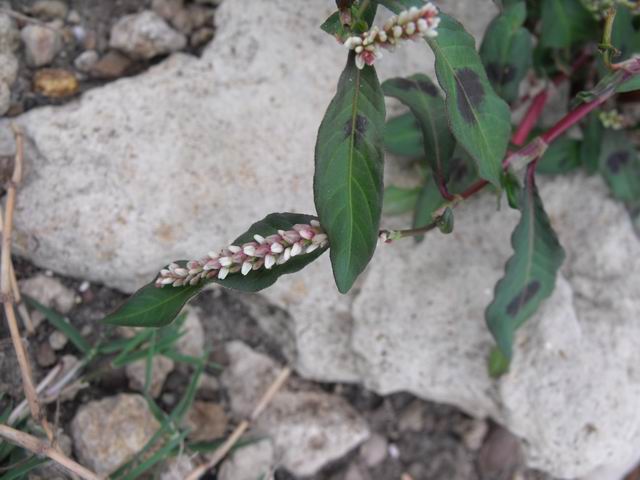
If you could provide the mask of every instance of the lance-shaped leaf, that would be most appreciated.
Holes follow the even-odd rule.
[[[383,213],[387,215],[399,215],[414,210],[421,188],[402,188],[391,185],[384,190]]]
[[[448,127],[445,104],[439,90],[427,76],[422,74],[417,74],[404,78],[393,78],[384,82],[382,86],[385,95],[395,98],[410,108],[421,127],[424,147],[424,153],[432,170],[446,176],[448,168],[448,162],[456,145],[455,140]]]
[[[566,137],[562,137],[552,143],[538,162],[537,171],[544,174],[560,174],[569,172],[578,168],[581,163],[581,158],[580,154],[581,142],[577,140]]]
[[[421,128],[416,118],[410,111],[404,114],[388,120],[385,127],[384,138],[385,149],[390,153],[396,155],[412,157],[421,157],[424,153],[423,139]]]
[[[515,332],[525,321],[533,315],[540,305],[553,291],[557,274],[565,256],[564,252],[552,227],[537,191],[530,166],[520,200],[521,218],[511,237],[511,243],[515,254],[507,261],[505,275],[496,285],[494,299],[485,312],[486,321],[503,355],[509,360],[512,355],[512,346]]]
[[[609,186],[613,196],[619,200],[634,203],[640,201],[640,158],[634,146],[630,141],[625,132],[614,130],[605,130],[603,137],[599,165],[601,173]]]
[[[298,271],[319,257],[327,247],[309,253],[291,257],[285,264],[277,265],[268,270],[264,268],[251,271],[244,277],[240,272],[229,274],[224,280],[212,279],[194,286],[184,286],[180,287],[166,286],[162,288],[155,287],[155,278],[135,293],[121,306],[114,312],[106,317],[103,322],[108,324],[132,326],[157,327],[167,325],[173,321],[187,301],[200,292],[207,283],[215,282],[225,287],[247,292],[256,292],[272,285],[280,276]],[[274,213],[255,223],[243,234],[232,243],[238,245],[252,241],[255,233],[265,237],[276,234],[278,230],[289,230],[296,224],[307,224],[316,218],[308,215],[288,213]],[[186,265],[186,261],[178,261],[181,266]]]
[[[589,174],[597,172],[599,167],[600,152],[604,130],[602,123],[599,118],[597,110],[589,114],[586,119],[583,126],[583,139],[580,145],[580,161]]]
[[[436,56],[436,72],[439,83],[446,95],[446,106],[451,129],[456,139],[474,159],[477,164],[480,176],[500,189],[501,163],[505,155],[511,131],[510,114],[509,106],[493,90],[479,56],[475,48],[475,40],[458,21],[444,13],[440,13],[441,21],[437,29],[437,37],[425,39]],[[381,0],[380,3],[396,13],[414,6],[420,7],[425,3],[420,0]]]
[[[597,25],[591,13],[581,4],[580,0],[542,0],[542,31],[540,37],[540,43],[542,47],[553,48],[567,48],[580,41],[591,38],[597,38],[599,30]]]
[[[532,42],[530,33],[522,26],[526,20],[527,12],[525,1],[521,1],[503,10],[502,14],[495,18],[489,26],[482,43],[480,50],[480,55],[487,72],[488,77],[497,93],[508,102],[512,102],[517,98],[520,83],[527,73],[532,63]]]
[[[315,152],[314,199],[320,222],[328,235],[331,246],[331,259],[335,281],[340,292],[345,293],[368,264],[376,248],[383,197],[383,135],[385,115],[384,98],[374,68],[366,65],[361,71],[355,65],[355,56],[351,52],[338,84],[337,93],[330,104],[319,129]]]

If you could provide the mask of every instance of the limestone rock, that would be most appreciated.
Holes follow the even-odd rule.
[[[153,11],[143,11],[143,12],[127,15],[117,21],[111,29],[110,47],[123,51],[134,58],[143,59],[149,59],[159,55],[168,54],[180,50],[186,46],[186,40],[185,36],[171,28],[162,17]]]
[[[186,317],[181,330],[183,334],[176,343],[176,350],[181,354],[194,357],[201,357],[204,353],[204,346],[205,336],[203,327],[201,321],[199,310],[192,308],[186,308]]]
[[[339,458],[357,446],[370,435],[365,421],[341,398],[314,389],[304,390],[285,387],[274,398],[268,407],[255,423],[255,428],[273,441],[277,455],[283,466],[296,475],[303,476],[312,475],[329,462]],[[233,412],[240,418],[246,418],[251,412],[278,372],[278,367],[270,358],[255,352],[241,342],[233,342],[226,345],[231,365],[223,373],[223,381],[229,393]]]
[[[10,89],[6,82],[0,80],[0,116],[4,115],[9,110],[11,103],[11,96]]]
[[[267,480],[274,466],[274,449],[271,441],[267,439],[236,449],[228,459],[222,464],[218,478],[221,480],[254,480],[263,478]]]
[[[63,47],[62,39],[59,33],[51,28],[39,25],[29,24],[22,29],[20,34],[24,44],[27,64],[33,67],[40,67],[50,64]]]
[[[49,20],[58,18],[59,19],[64,19],[67,15],[68,11],[68,7],[66,3],[60,0],[40,0],[35,2],[31,8],[31,14],[35,16]]]
[[[20,33],[17,28],[14,19],[6,13],[0,13],[0,52],[14,52],[19,48],[20,42]]]
[[[149,410],[146,401],[142,396],[135,394],[122,394],[97,401],[93,401],[80,407],[70,426],[76,454],[81,463],[87,466],[100,475],[109,473],[128,461],[133,455],[143,448],[160,426],[158,422]]]
[[[149,389],[149,393],[153,398],[157,398],[162,391],[162,388],[167,377],[174,368],[174,361],[171,359],[162,355],[154,355],[152,362],[152,371]],[[129,385],[133,390],[144,391],[146,377],[147,363],[146,359],[142,359],[128,364],[125,368],[126,375],[129,379]]]
[[[3,82],[7,84],[7,86],[11,86],[16,80],[19,66],[18,61],[14,54],[8,51],[0,52],[0,82]]]

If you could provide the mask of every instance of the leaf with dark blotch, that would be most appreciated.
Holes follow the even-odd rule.
[[[420,157],[424,155],[424,150],[422,132],[420,125],[415,117],[412,113],[409,112],[399,116],[394,117],[387,121],[384,134],[384,139],[385,149],[390,153],[401,156],[416,157]]]
[[[348,291],[370,260],[376,247],[383,200],[383,135],[385,115],[384,97],[374,68],[367,66],[360,71],[355,65],[355,57],[352,51],[339,81],[336,94],[329,106],[319,129],[315,153],[314,200],[320,221],[327,233],[331,246],[331,259],[334,276],[339,291],[343,293]]]
[[[277,265],[269,270],[263,268],[249,273],[245,276],[240,273],[229,274],[224,280],[213,279],[195,286],[174,287],[170,286],[159,288],[155,286],[155,278],[135,293],[121,306],[102,321],[107,324],[144,327],[160,327],[171,323],[176,317],[186,302],[199,293],[207,283],[215,282],[225,287],[247,292],[256,292],[272,285],[280,276],[298,271],[319,257],[327,248],[314,250],[314,252],[293,257],[287,262],[281,265]],[[307,215],[288,213],[274,213],[255,223],[243,234],[235,240],[233,244],[240,244],[252,241],[255,233],[266,237],[276,233],[279,229],[288,230],[298,223],[308,223],[316,217]],[[177,261],[181,265],[186,265],[186,261]]]
[[[527,12],[525,2],[521,1],[505,9],[503,13],[494,19],[488,28],[483,40],[480,50],[480,55],[487,71],[487,75],[498,95],[508,102],[512,102],[517,99],[520,82],[524,79],[532,63],[532,42],[530,33],[522,26],[526,18]]]
[[[439,90],[427,76],[422,74],[417,74],[404,78],[393,78],[384,82],[382,86],[385,95],[395,98],[409,107],[421,126],[425,156],[433,171],[441,172],[445,176],[448,169],[448,164],[456,144],[448,126],[444,100],[441,96]]]
[[[544,174],[560,174],[569,172],[578,168],[581,164],[580,150],[581,142],[577,140],[566,137],[562,137],[552,143],[538,162],[537,171]]]
[[[504,277],[496,284],[494,299],[485,312],[486,320],[501,352],[507,359],[511,358],[514,335],[517,329],[534,314],[540,305],[553,291],[558,271],[564,259],[565,254],[552,227],[537,191],[531,170],[529,169],[519,203],[521,211],[521,219],[510,239],[514,253],[507,263]]]
[[[640,156],[624,131],[605,130],[602,141],[599,166],[600,171],[609,186],[612,194],[616,199],[628,202],[637,202],[640,198]]]
[[[580,162],[584,167],[587,172],[591,174],[597,172],[599,167],[600,151],[604,132],[604,128],[598,116],[598,110],[589,114],[585,121],[582,129],[583,139],[580,145]]]
[[[499,188],[500,184],[501,163],[505,155],[511,132],[511,115],[508,105],[494,92],[475,47],[475,40],[455,19],[441,12],[437,37],[425,39],[436,56],[436,72],[439,83],[446,95],[446,105],[450,126],[455,138],[475,160],[479,175]],[[421,0],[380,0],[381,4],[396,13],[414,6],[419,7],[425,3]]]
[[[579,0],[543,0],[542,5],[542,29],[540,37],[540,46],[547,48],[568,48],[580,41],[592,38],[595,40],[599,34],[599,29],[593,17],[586,9]]]
[[[421,188],[401,188],[392,185],[384,189],[384,194],[383,213],[387,215],[398,215],[412,211],[415,209],[416,203],[421,190]]]

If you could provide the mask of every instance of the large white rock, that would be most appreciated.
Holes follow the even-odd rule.
[[[150,279],[167,260],[197,256],[227,243],[253,221],[273,211],[313,212],[311,185],[315,134],[346,57],[344,50],[316,27],[334,7],[333,1],[306,2],[304,9],[286,0],[236,0],[224,2],[216,14],[217,36],[200,59],[177,54],[139,77],[123,79],[92,91],[65,107],[35,109],[17,119],[30,137],[25,183],[20,192],[16,220],[16,248],[39,265],[130,291]],[[518,215],[510,210],[495,213],[495,199],[488,196],[458,208],[455,233],[446,237],[433,233],[418,247],[409,241],[381,248],[357,289],[347,296],[337,295],[326,256],[299,275],[282,279],[264,296],[290,313],[290,346],[298,371],[309,378],[330,381],[360,381],[382,393],[405,389],[425,398],[454,404],[477,416],[491,415],[524,439],[529,463],[561,477],[578,477],[599,468],[628,462],[640,437],[639,328],[640,248],[623,208],[610,200],[600,180],[577,176],[546,182],[541,193],[568,254],[556,292],[518,337],[516,358],[510,374],[495,383],[486,376],[485,362],[491,343],[482,315],[510,252],[509,237]],[[380,61],[380,77],[432,70],[432,58],[423,44],[410,44]],[[490,0],[445,2],[447,7],[479,34],[495,11]],[[10,137],[4,123],[0,137]]]

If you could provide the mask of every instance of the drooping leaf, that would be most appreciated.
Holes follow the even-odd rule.
[[[640,76],[636,75],[630,79],[620,85],[616,90],[617,93],[625,93],[640,90]]]
[[[605,130],[602,140],[599,168],[602,175],[609,186],[613,196],[617,199],[627,202],[638,202],[640,198],[640,156],[624,131]]]
[[[421,188],[402,188],[394,186],[388,186],[384,191],[383,213],[387,215],[398,215],[409,212],[414,210]]]
[[[448,191],[453,195],[461,193],[479,178],[473,161],[466,151],[458,146],[455,150],[450,163],[451,167],[446,184]],[[442,197],[432,174],[430,176],[422,189],[417,200],[413,223],[414,228],[419,228],[431,224],[434,220],[434,214],[444,206],[446,202]],[[418,243],[423,240],[423,236],[416,236],[415,239]]]
[[[159,288],[155,286],[155,279],[132,295],[125,303],[103,320],[106,324],[132,326],[161,327],[172,322],[186,303],[203,289],[206,283],[215,282],[225,287],[247,292],[256,292],[272,285],[280,276],[298,271],[319,257],[326,250],[326,246],[309,254],[300,255],[292,258],[284,264],[275,266],[269,270],[263,268],[250,272],[244,277],[240,272],[230,274],[223,280],[213,279],[195,286],[174,287],[170,286]],[[307,223],[316,218],[308,215],[288,213],[274,213],[255,223],[243,234],[235,240],[233,244],[240,244],[252,241],[253,235],[258,234],[264,237],[276,234],[278,229],[289,230],[297,223]],[[186,265],[186,261],[177,261],[181,265]]]
[[[498,347],[493,347],[490,353],[488,365],[489,375],[493,378],[497,378],[507,373],[509,369],[509,360],[502,353]]]
[[[436,220],[436,224],[439,230],[444,234],[449,234],[453,232],[454,224],[454,216],[453,211],[451,207],[445,207],[444,211],[442,215],[438,216]]]
[[[395,155],[413,157],[421,157],[424,153],[422,133],[420,126],[416,118],[410,111],[400,116],[394,117],[387,121],[385,128],[384,137],[385,150]]]
[[[497,93],[506,101],[510,103],[516,100],[520,83],[525,77],[532,63],[532,42],[530,33],[522,26],[526,20],[527,12],[525,1],[520,1],[506,8],[502,14],[495,18],[489,26],[482,43],[480,50],[480,55],[487,72],[488,77]]]
[[[436,72],[439,83],[446,95],[446,105],[450,126],[455,138],[474,159],[477,164],[479,175],[499,188],[500,184],[501,163],[505,154],[511,132],[510,113],[509,107],[493,90],[475,47],[475,40],[456,19],[440,12],[441,22],[437,30],[438,36],[426,40],[436,56]],[[381,4],[396,13],[411,7],[424,5],[422,0],[380,0]]]
[[[512,346],[515,332],[525,321],[533,315],[540,305],[553,291],[557,274],[565,256],[564,252],[552,227],[536,188],[530,166],[520,200],[521,218],[511,237],[511,242],[514,253],[507,263],[504,277],[496,284],[494,299],[485,312],[486,320],[500,350],[507,360],[512,357]]]
[[[581,145],[580,141],[566,137],[561,137],[552,143],[538,162],[537,171],[544,174],[559,174],[568,172],[577,169],[581,163],[580,151]]]
[[[440,172],[446,177],[449,168],[448,164],[456,144],[448,126],[444,100],[440,94],[440,90],[434,85],[430,78],[422,74],[418,74],[403,78],[393,78],[384,82],[382,86],[385,95],[395,98],[410,108],[421,127],[425,156],[433,172]]]
[[[540,37],[540,43],[542,47],[563,49],[570,47],[580,41],[592,38],[596,39],[599,31],[598,27],[593,17],[578,0],[542,0],[542,29]]]
[[[315,153],[314,200],[320,221],[328,235],[331,246],[330,256],[335,280],[339,291],[345,293],[368,264],[376,247],[383,200],[383,135],[385,115],[384,97],[374,68],[366,65],[361,71],[356,67],[354,54],[352,51],[338,83],[337,92],[326,112],[319,129]]]
[[[580,161],[588,173],[594,173],[599,169],[600,152],[602,141],[602,137],[604,133],[604,128],[598,116],[598,111],[589,114],[586,119],[583,126],[583,139],[580,145]]]

